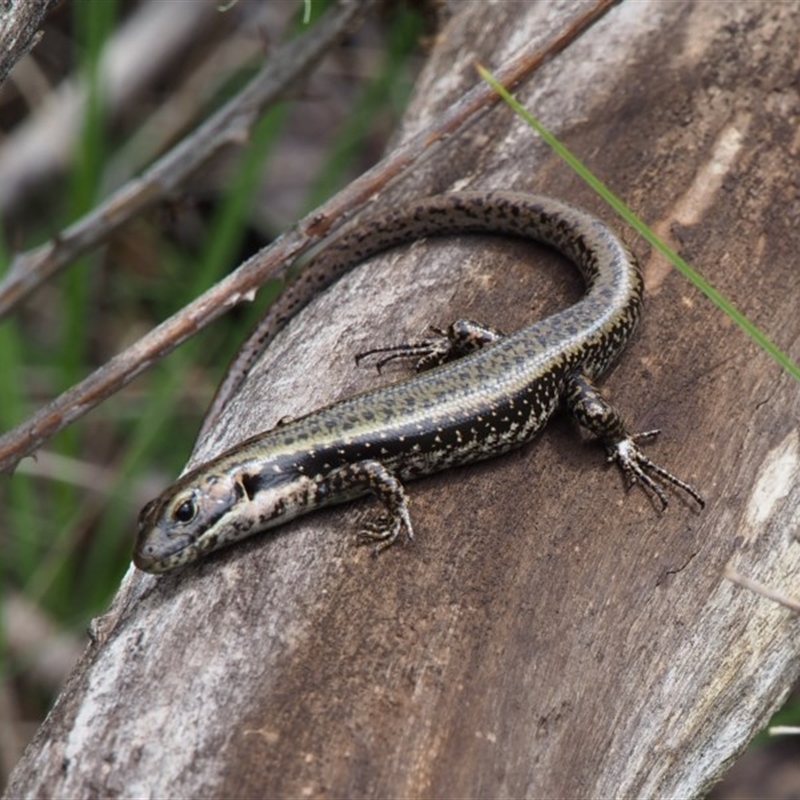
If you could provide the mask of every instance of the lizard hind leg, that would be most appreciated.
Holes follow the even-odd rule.
[[[660,431],[654,430],[636,434],[629,433],[620,413],[604,398],[588,378],[580,374],[569,376],[567,383],[566,403],[570,412],[580,424],[596,436],[605,446],[609,461],[614,461],[623,473],[629,485],[637,483],[649,490],[658,500],[662,511],[668,506],[668,499],[663,485],[669,485],[682,490],[696,501],[701,508],[705,506],[705,501],[692,485],[682,480],[648,458],[639,447],[639,442],[654,438]]]

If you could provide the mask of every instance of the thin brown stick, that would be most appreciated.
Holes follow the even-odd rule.
[[[339,227],[388,182],[407,170],[434,146],[490,109],[500,99],[487,84],[479,84],[443,113],[438,122],[399,147],[375,166],[298,223],[294,228],[244,263],[238,269],[78,384],[65,392],[22,424],[0,437],[0,470],[9,469],[23,457],[33,452],[48,438],[84,414],[230,308],[247,299],[269,278],[282,273],[300,254]],[[498,81],[508,89],[512,89],[599,19],[620,0],[599,0],[596,4],[576,19],[543,48],[534,52],[525,51],[495,72]]]
[[[787,608],[796,613],[800,613],[800,601],[774,589],[754,579],[742,575],[732,568],[727,567],[724,574],[726,579],[753,592],[777,603]]]
[[[246,142],[250,131],[262,112],[295,85],[365,13],[374,0],[359,0],[334,7],[305,34],[281,47],[250,83],[196,130],[163,156],[139,177],[125,184],[89,213],[68,227],[47,243],[15,257],[0,286],[0,319],[48,278],[73,262],[78,256],[102,242],[127,221],[167,196],[227,145]]]

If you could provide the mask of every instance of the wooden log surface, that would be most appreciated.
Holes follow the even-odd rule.
[[[416,173],[372,205],[459,188],[499,187],[548,193],[593,211],[620,230],[644,263],[648,295],[644,325],[603,387],[638,430],[664,430],[647,453],[697,486],[708,501],[703,513],[676,497],[662,515],[642,491],[625,492],[620,478],[566,418],[556,418],[533,443],[508,456],[420,481],[410,487],[417,540],[375,558],[354,544],[354,532],[376,509],[366,501],[310,516],[170,575],[155,578],[130,570],[91,645],[11,778],[7,796],[293,796],[625,797],[702,795],[778,706],[799,674],[798,621],[787,611],[728,583],[722,573],[728,565],[790,593],[798,581],[798,388],[722,314],[631,233],[504,107],[441,147]],[[623,2],[538,74],[517,94],[571,149],[788,353],[798,358],[800,97],[797,88],[800,3]],[[573,269],[549,252],[526,243],[489,237],[460,237],[421,243],[374,260],[338,283],[291,324],[229,407],[212,440],[198,443],[197,461],[243,437],[355,391],[403,376],[353,367],[353,355],[367,347],[415,338],[431,324],[466,315],[510,330],[576,299],[582,290]],[[474,61],[496,67],[520,47],[543,39],[582,5],[566,0],[552,3],[456,3],[418,86],[400,135],[411,135],[476,81]]]

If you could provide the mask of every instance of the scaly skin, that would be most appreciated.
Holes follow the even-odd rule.
[[[495,456],[530,440],[562,404],[586,427],[598,436],[629,479],[648,486],[665,508],[667,498],[656,478],[687,491],[701,506],[703,501],[694,489],[645,458],[635,442],[652,434],[629,435],[619,414],[605,402],[591,383],[608,368],[630,339],[641,315],[643,286],[639,265],[624,245],[596,218],[548,197],[499,191],[455,193],[425,199],[388,214],[369,218],[341,236],[300,274],[276,313],[269,314],[252,340],[264,346],[309,297],[367,258],[389,248],[424,236],[471,232],[522,236],[550,245],[576,264],[588,286],[585,296],[575,305],[507,336],[474,325],[490,342],[463,357],[454,331],[446,349],[430,342],[413,350],[423,364],[446,362],[404,381],[352,397],[251,438],[183,476],[142,510],[133,562],[148,572],[162,572],[196,559],[210,551],[313,510],[372,492],[385,504],[388,516],[361,536],[382,549],[395,541],[402,530],[413,536],[402,482],[451,467]],[[235,381],[245,374],[254,356],[249,355],[235,367]]]

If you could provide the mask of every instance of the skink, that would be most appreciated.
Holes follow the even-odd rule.
[[[593,385],[626,346],[640,318],[644,283],[636,259],[602,222],[588,214],[547,196],[495,191],[453,193],[427,198],[362,222],[343,234],[304,269],[296,281],[325,286],[362,261],[386,249],[426,236],[473,232],[521,236],[550,245],[577,265],[587,286],[585,296],[573,306],[509,335],[462,319],[418,345],[389,349],[384,360],[407,355],[417,358],[418,374],[404,381],[353,396],[254,436],[185,474],[141,511],[133,562],[142,570],[159,574],[192,561],[223,546],[316,509],[373,493],[384,506],[386,514],[359,534],[362,541],[373,542],[379,551],[395,542],[402,533],[414,537],[404,482],[434,472],[498,455],[529,441],[561,405],[601,441],[628,480],[647,487],[663,509],[668,503],[662,483],[684,490],[702,507],[703,501],[694,488],[646,458],[637,443],[656,433],[630,434],[621,417]]]

